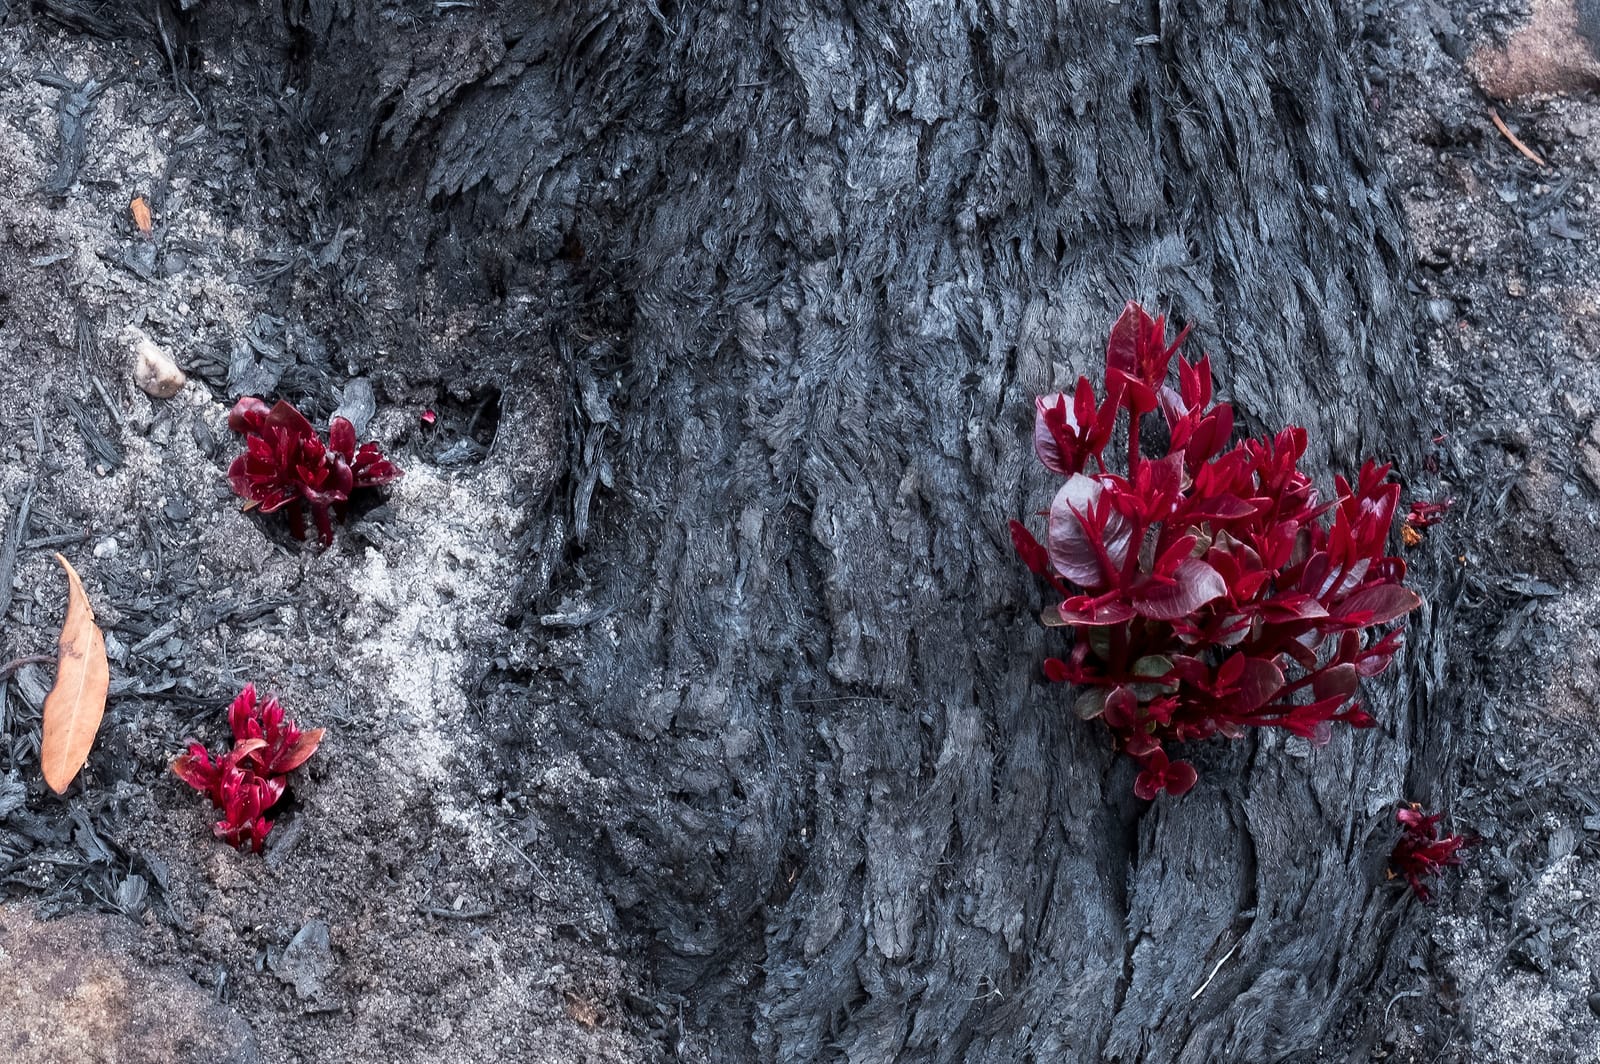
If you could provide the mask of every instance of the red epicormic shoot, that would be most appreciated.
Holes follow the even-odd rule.
[[[213,833],[237,848],[260,852],[272,823],[263,815],[283,796],[288,773],[305,762],[319,746],[325,731],[320,728],[302,732],[287,716],[275,697],[260,703],[254,685],[249,683],[229,707],[228,717],[235,744],[226,754],[213,758],[202,744],[194,743],[172,763],[172,770],[181,780],[208,796],[224,814]]]
[[[1417,547],[1422,541],[1427,528],[1441,521],[1455,502],[1455,498],[1448,498],[1441,502],[1413,501],[1401,527],[1402,539],[1407,548]]]
[[[1102,401],[1087,377],[1080,377],[1074,392],[1037,398],[1034,443],[1041,464],[1065,480],[1047,512],[1048,532],[1043,544],[1016,520],[1009,528],[1023,562],[1063,598],[1043,615],[1044,624],[1072,629],[1075,641],[1069,656],[1044,662],[1047,678],[1081,687],[1075,707],[1084,719],[1101,718],[1141,768],[1134,790],[1141,797],[1185,793],[1197,778],[1189,763],[1170,760],[1165,743],[1243,735],[1251,727],[1278,727],[1321,745],[1335,721],[1366,728],[1376,724],[1356,700],[1360,679],[1382,673],[1400,647],[1400,631],[1375,632],[1420,605],[1417,594],[1401,586],[1407,566],[1385,552],[1400,491],[1384,467],[1368,461],[1353,484],[1339,476],[1333,501],[1322,502],[1309,477],[1297,467],[1308,446],[1304,428],[1229,445],[1235,420],[1231,405],[1213,402],[1210,360],[1177,360],[1177,389],[1166,383],[1172,358],[1183,338],[1168,344],[1164,321],[1130,302],[1110,332]],[[1143,420],[1159,410],[1167,434],[1163,454],[1141,455]],[[1119,425],[1126,434],[1126,465],[1115,471],[1106,456]]]
[[[1411,503],[1405,520],[1406,524],[1418,528],[1431,526],[1440,522],[1455,503],[1455,498],[1448,498],[1441,502],[1433,502],[1418,500]]]
[[[244,397],[235,404],[228,417],[230,429],[246,437],[246,452],[234,460],[228,472],[233,491],[266,513],[286,508],[292,533],[298,539],[305,539],[304,512],[309,508],[324,548],[333,543],[332,518],[341,515],[352,491],[386,485],[403,475],[401,470],[386,458],[375,441],[357,446],[353,424],[340,416],[332,419],[326,443],[302,414],[284,400],[270,408],[258,398]]]
[[[1391,877],[1403,876],[1417,897],[1424,902],[1430,901],[1431,892],[1423,880],[1439,874],[1446,866],[1459,866],[1463,861],[1458,851],[1475,840],[1464,836],[1451,834],[1439,835],[1438,825],[1443,814],[1423,815],[1420,806],[1414,804],[1397,810],[1396,818],[1402,829],[1401,837],[1392,850],[1389,861]]]

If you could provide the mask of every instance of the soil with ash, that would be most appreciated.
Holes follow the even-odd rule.
[[[1594,721],[1600,706],[1600,296],[1593,280],[1600,275],[1600,72],[1571,3],[1419,2],[1369,5],[1365,46],[1370,104],[1416,254],[1415,295],[1424,310],[1416,347],[1427,368],[1428,394],[1417,397],[1435,419],[1442,489],[1458,501],[1448,520],[1429,534],[1446,536],[1464,585],[1454,640],[1471,666],[1454,678],[1456,778],[1421,782],[1417,799],[1448,807],[1455,830],[1480,837],[1461,873],[1444,879],[1432,905],[1414,910],[1388,970],[1320,1059],[1449,1062],[1586,1062],[1600,1060],[1600,773]]]
[[[51,671],[24,667],[0,691],[0,890],[9,923],[101,912],[127,924],[139,963],[190,978],[254,1030],[247,1057],[267,1061],[646,1060],[661,1056],[677,1025],[583,858],[585,844],[542,818],[541,794],[604,796],[606,783],[557,758],[517,785],[496,769],[496,685],[519,672],[531,617],[514,574],[545,559],[535,513],[567,460],[558,398],[572,392],[541,325],[563,287],[507,293],[491,314],[415,282],[421,259],[384,203],[350,216],[317,190],[266,183],[261,154],[301,149],[269,140],[299,112],[292,89],[273,94],[221,55],[177,80],[159,49],[80,36],[0,3],[0,259],[8,267],[0,296],[0,609],[6,658],[52,651],[66,593],[52,551],[77,566],[107,634],[114,694],[97,749],[65,802],[36,779],[39,714]],[[1458,779],[1418,780],[1415,800],[1448,807],[1454,827],[1482,838],[1430,907],[1415,906],[1387,969],[1316,1060],[1509,1061],[1600,1060],[1600,779],[1593,725],[1600,656],[1600,448],[1600,114],[1586,50],[1560,6],[1409,0],[1368,5],[1363,43],[1372,110],[1417,254],[1418,349],[1431,381],[1422,403],[1436,420],[1438,476],[1457,507],[1430,535],[1446,538],[1462,579],[1457,644],[1477,649],[1455,681]],[[286,395],[319,422],[370,386],[376,399],[367,429],[407,471],[381,504],[354,515],[327,552],[292,541],[280,520],[241,512],[223,476],[238,447],[224,416],[237,393]],[[277,692],[301,722],[330,729],[322,751],[297,776],[263,858],[237,854],[210,838],[211,810],[165,770],[186,740],[224,741],[223,706],[247,680]],[[173,353],[191,381],[174,400],[153,401],[132,385],[130,326]],[[141,235],[129,208],[137,196],[153,207],[153,232]],[[1492,107],[1544,166],[1524,156],[1492,123]],[[544,628],[604,621],[556,610]],[[254,116],[241,102],[267,99],[278,111]]]
[[[150,48],[81,37],[0,4],[0,258],[6,265],[0,303],[0,483],[7,551],[0,558],[5,657],[53,652],[66,598],[55,550],[76,565],[104,628],[113,674],[109,711],[82,780],[60,801],[37,780],[39,719],[52,668],[28,665],[6,684],[0,708],[0,900],[37,920],[109,911],[137,926],[141,963],[186,974],[254,1028],[244,1060],[348,1062],[649,1060],[666,1023],[646,985],[618,959],[634,955],[593,876],[549,846],[531,792],[572,775],[558,764],[517,792],[501,785],[482,717],[485,687],[519,620],[514,574],[528,553],[529,509],[555,483],[564,455],[555,362],[508,331],[533,328],[533,314],[504,313],[506,333],[484,332],[459,305],[441,311],[403,300],[390,282],[407,267],[365,249],[388,221],[318,212],[316,195],[261,183],[253,166],[265,129],[189,95]],[[406,471],[380,504],[352,514],[329,551],[293,541],[281,516],[243,513],[224,476],[240,445],[225,423],[233,395],[283,394],[322,423],[342,401],[359,413],[367,386],[376,412],[365,429]],[[263,858],[236,852],[212,838],[213,810],[166,770],[188,739],[223,746],[226,703],[248,680],[277,693],[301,723],[329,729],[320,752],[295,776]],[[191,379],[173,400],[153,400],[133,386],[130,327],[170,351]],[[152,233],[140,233],[129,205],[140,197],[153,209]],[[208,93],[245,73],[217,67],[199,79]],[[293,115],[292,88],[278,102]]]

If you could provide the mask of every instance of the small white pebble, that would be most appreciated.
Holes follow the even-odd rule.
[[[176,395],[184,386],[187,380],[186,374],[179,368],[168,353],[137,329],[130,327],[122,335],[133,347],[135,381],[142,390],[155,398],[166,399]]]
[[[94,544],[92,554],[99,559],[107,559],[113,557],[117,554],[120,545],[115,537],[108,537]]]

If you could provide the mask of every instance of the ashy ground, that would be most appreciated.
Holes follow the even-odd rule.
[[[642,1060],[651,1056],[648,1031],[666,1029],[637,973],[622,971],[609,903],[546,846],[525,794],[503,792],[490,772],[473,697],[499,647],[527,500],[554,476],[549,411],[455,383],[454,393],[414,340],[445,358],[455,340],[451,320],[409,321],[405,357],[384,351],[395,335],[381,261],[357,260],[360,231],[336,226],[308,248],[277,190],[256,183],[246,129],[211,127],[146,48],[97,43],[16,12],[0,19],[0,263],[0,484],[6,538],[0,573],[5,658],[52,651],[66,590],[51,553],[61,551],[82,574],[113,660],[110,709],[81,785],[61,802],[37,781],[39,714],[51,669],[23,667],[0,698],[0,1060],[215,1060],[218,1040],[240,1061]],[[363,437],[380,438],[407,474],[323,553],[291,540],[281,519],[240,512],[224,476],[239,446],[225,424],[232,394],[284,391],[322,419],[376,381],[382,400]],[[264,858],[240,855],[211,838],[212,810],[165,769],[189,738],[220,746],[227,730],[219,708],[248,680],[277,693],[301,723],[329,729],[323,748],[296,778]],[[139,1026],[163,1000],[182,1045],[119,1034],[111,1056],[86,1055],[66,1037],[91,1038],[143,986],[162,988],[124,1019]],[[132,384],[130,328],[171,352],[191,379],[173,400],[152,400]],[[28,960],[71,948],[89,958],[61,973]],[[335,349],[333,318],[367,337],[360,351]],[[153,233],[138,232],[129,204],[139,196],[153,207]],[[517,420],[518,450],[495,446],[495,424]],[[347,307],[327,303],[333,285],[354,292]],[[80,1011],[52,1017],[54,992]]]
[[[1600,297],[1600,97],[1593,4],[1556,0],[1420,3],[1370,5],[1365,43],[1369,100],[1417,257],[1416,296],[1425,311],[1416,345],[1430,384],[1419,400],[1435,420],[1438,462],[1459,507],[1435,533],[1447,536],[1465,584],[1455,641],[1472,648],[1475,665],[1455,677],[1460,778],[1438,781],[1457,828],[1482,839],[1433,906],[1413,913],[1393,967],[1323,1059],[1449,1062],[1583,1062],[1600,1060],[1600,784],[1595,722],[1600,705]]]

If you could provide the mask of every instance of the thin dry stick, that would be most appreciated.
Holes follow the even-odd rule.
[[[1543,169],[1549,166],[1542,157],[1511,132],[1494,108],[1490,108],[1488,112],[1494,125],[1507,140],[1514,147],[1525,157]]]
[[[0,665],[0,681],[2,681],[13,672],[30,664],[50,664],[56,662],[57,658],[53,655],[38,654],[21,657]]]
[[[1214,967],[1203,983],[1194,991],[1189,1000],[1194,1001],[1200,996],[1211,983],[1224,965],[1238,949],[1242,942],[1242,936],[1223,956]]]

